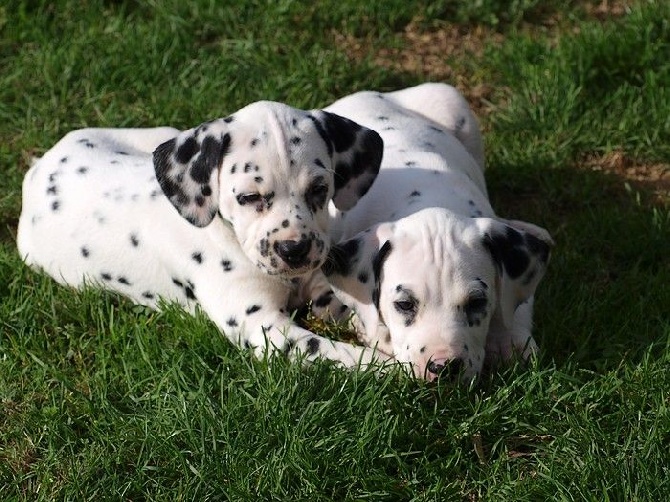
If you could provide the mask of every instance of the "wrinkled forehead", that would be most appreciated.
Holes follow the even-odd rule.
[[[230,117],[231,147],[226,163],[242,163],[243,169],[247,161],[271,170],[275,173],[287,173],[295,171],[296,167],[307,165],[330,170],[330,160],[326,141],[309,112],[278,103],[270,102],[256,102],[240,110]]]
[[[468,289],[470,284],[477,280],[492,281],[495,271],[495,267],[491,257],[482,244],[482,237],[475,227],[458,221],[443,220],[438,222],[424,221],[413,221],[396,229],[392,239],[393,250],[387,255],[383,269],[383,282],[392,281],[390,285],[396,289],[398,285],[414,290],[418,293],[429,291],[433,292],[442,291],[446,295],[452,291],[456,294]]]

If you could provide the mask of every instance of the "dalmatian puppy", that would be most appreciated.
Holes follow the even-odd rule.
[[[322,308],[328,301],[330,288],[319,270],[330,248],[327,205],[330,200],[341,210],[350,209],[371,185],[379,170],[383,144],[378,134],[347,119],[319,110],[303,111],[275,102],[256,102],[228,116],[182,132],[168,127],[148,129],[84,129],[69,133],[30,168],[23,182],[23,204],[16,243],[23,259],[63,284],[79,287],[92,283],[120,293],[141,304],[158,309],[161,300],[180,303],[192,312],[198,305],[234,343],[253,348],[258,355],[277,350],[292,356],[300,351],[308,361],[320,356],[350,367],[371,362],[374,351],[326,339],[294,325],[287,312],[288,303],[321,297]]]
[[[361,341],[394,356],[397,361],[410,364],[416,376],[432,380],[441,375],[470,380],[480,372],[486,360],[492,363],[520,354],[524,359],[537,350],[531,334],[533,295],[547,265],[552,240],[547,231],[532,224],[497,217],[489,203],[484,176],[484,150],[478,124],[465,99],[452,86],[430,83],[390,93],[360,92],[335,102],[326,109],[380,132],[386,147],[379,176],[366,196],[352,210],[333,210],[333,233],[340,242],[333,247],[324,269],[339,298],[356,310]]]

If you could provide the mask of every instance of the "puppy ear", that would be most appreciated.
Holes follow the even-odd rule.
[[[379,314],[379,300],[384,261],[392,250],[390,224],[384,223],[358,234],[351,239],[344,241],[333,246],[322,269],[337,296],[341,301],[354,309],[365,329],[364,340],[374,346],[378,331],[384,324]]]
[[[374,181],[380,169],[383,151],[383,141],[377,132],[362,126],[348,119],[332,113],[320,110],[313,110],[311,117],[318,131],[326,143],[331,157],[335,173],[334,179],[335,187],[333,202],[338,209],[344,211],[351,209],[362,196],[367,192]]]
[[[511,328],[517,307],[533,295],[540,281],[545,274],[550,255],[550,251],[554,243],[547,231],[533,224],[512,220],[478,218],[478,225],[483,232],[482,243],[491,255],[499,274],[498,303],[494,315],[499,315],[507,328]]]
[[[231,140],[226,119],[219,119],[180,133],[177,137],[158,146],[153,154],[153,159],[156,176],[162,190],[181,215],[195,226],[204,227],[210,223],[218,211],[219,189],[218,170],[231,145]]]

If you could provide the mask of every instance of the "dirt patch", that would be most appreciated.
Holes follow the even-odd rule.
[[[583,8],[589,17],[601,20],[605,20],[623,16],[629,12],[631,4],[631,1],[613,0],[611,1],[607,0],[603,0],[597,4],[589,2],[584,2]]]
[[[419,75],[426,80],[448,82],[458,88],[466,97],[478,116],[482,117],[488,114],[493,107],[492,100],[493,86],[473,80],[473,77],[463,70],[461,62],[474,59],[481,58],[487,43],[503,42],[503,35],[485,27],[444,24],[436,28],[426,29],[421,19],[416,19],[408,24],[400,34],[398,44],[393,47],[376,47],[372,40],[358,38],[337,32],[332,33],[336,41],[353,60],[360,61],[370,57],[374,65],[398,72]]]

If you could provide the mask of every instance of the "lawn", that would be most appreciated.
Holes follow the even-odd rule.
[[[665,500],[670,498],[670,66],[670,4],[661,0],[593,1],[483,0],[472,2],[414,0],[258,1],[11,0],[0,12],[0,500],[472,500]],[[342,370],[324,362],[305,367],[281,359],[259,360],[231,345],[203,315],[192,317],[172,306],[155,313],[98,290],[72,291],[23,266],[14,246],[22,179],[32,156],[39,156],[69,130],[87,126],[171,126],[185,128],[228,114],[254,100],[269,99],[313,109],[358,89],[392,90],[428,80],[455,83],[471,101],[486,134],[489,191],[499,215],[533,222],[549,229],[557,243],[549,269],[536,297],[536,336],[542,352],[529,366],[504,368],[469,387],[425,384],[399,371],[383,376]]]

